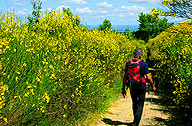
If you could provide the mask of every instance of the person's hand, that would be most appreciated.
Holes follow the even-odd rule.
[[[153,91],[157,90],[156,89],[155,85],[154,87],[153,85]]]
[[[126,95],[126,93],[125,89],[122,89],[122,95],[124,99]]]

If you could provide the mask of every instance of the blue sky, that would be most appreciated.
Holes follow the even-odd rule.
[[[81,23],[87,24],[88,25],[97,26],[103,22],[105,18],[106,19],[110,20],[111,24],[114,25],[138,25],[138,16],[141,12],[146,13],[150,13],[150,12],[154,7],[156,8],[158,7],[163,8],[162,4],[161,4],[160,0],[40,0],[43,2],[42,5],[42,11],[56,9],[57,11],[63,7],[66,8],[70,8],[70,9],[74,15],[79,15],[80,17]],[[31,15],[32,9],[31,0],[0,0],[0,10],[3,14],[4,13],[9,9],[14,9],[15,14],[19,17],[23,18],[27,16],[27,15]],[[182,19],[174,18],[168,18],[170,22],[175,22],[177,23],[185,20]]]

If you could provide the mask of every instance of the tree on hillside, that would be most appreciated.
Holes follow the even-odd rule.
[[[136,38],[139,39],[144,40],[146,42],[151,38],[153,38],[163,31],[165,30],[172,25],[174,24],[172,23],[168,23],[168,20],[166,18],[162,19],[161,20],[158,16],[158,14],[152,14],[154,15],[148,14],[140,13],[139,18],[139,20],[138,20],[140,24],[139,25],[139,30],[133,33]]]
[[[28,20],[30,24],[33,24],[38,22],[38,18],[40,18],[40,12],[41,14],[40,10],[42,9],[42,2],[39,0],[32,0],[31,4],[33,5],[32,17],[30,16],[27,17]]]
[[[75,22],[74,23],[79,26],[80,25],[80,21],[79,17],[73,15],[69,8],[65,9],[64,7],[63,9],[63,13],[66,13],[72,20],[73,18]]]
[[[42,4],[41,0],[32,0],[31,5],[32,3],[33,8],[32,12],[32,16],[28,16],[27,18],[29,22],[31,25],[31,26],[35,23],[40,22],[37,20],[39,20],[41,13],[41,11],[40,11],[42,8]],[[63,13],[66,13],[68,17],[70,17],[71,20],[73,20],[74,25],[78,25],[79,27],[80,23],[80,20],[78,16],[74,16],[68,7],[67,9],[63,8],[63,9]],[[48,13],[51,14],[51,13],[52,12]]]
[[[162,3],[163,5],[169,9],[169,12],[166,12],[166,15],[168,15],[180,17],[190,19],[192,19],[192,0],[163,0]]]
[[[126,28],[124,32],[126,33],[130,33],[132,31],[130,29]]]
[[[128,28],[126,28],[123,33],[130,39],[133,39],[134,37],[132,33],[134,32],[132,31]]]
[[[111,29],[109,28],[111,28],[111,24],[109,20],[105,19],[103,22],[103,24],[99,25],[99,26],[98,30],[102,30],[101,31],[106,29],[107,28]]]

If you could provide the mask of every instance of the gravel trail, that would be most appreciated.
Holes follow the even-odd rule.
[[[97,126],[112,126],[110,125],[119,126],[117,125],[126,126],[131,126],[131,123],[133,120],[132,103],[131,98],[129,93],[126,98],[120,98],[109,107],[105,114],[102,114],[100,118],[97,122],[95,122],[92,124],[90,125]],[[153,96],[147,93],[146,94],[146,100],[144,106],[143,113],[140,124],[139,126],[146,126],[165,125],[164,123],[169,119],[171,115],[169,113],[166,109],[166,108],[162,106],[157,104],[158,102],[159,97],[155,95],[153,95]],[[151,96],[153,99],[152,103],[151,101]]]

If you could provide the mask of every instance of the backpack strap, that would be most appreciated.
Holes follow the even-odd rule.
[[[135,62],[138,63],[142,61],[143,60],[139,59]]]
[[[133,62],[132,58],[130,61],[129,59],[130,64],[134,63]]]
[[[137,64],[143,60],[139,59],[134,63],[137,63]],[[132,64],[133,63],[133,59],[129,60],[130,64]]]

